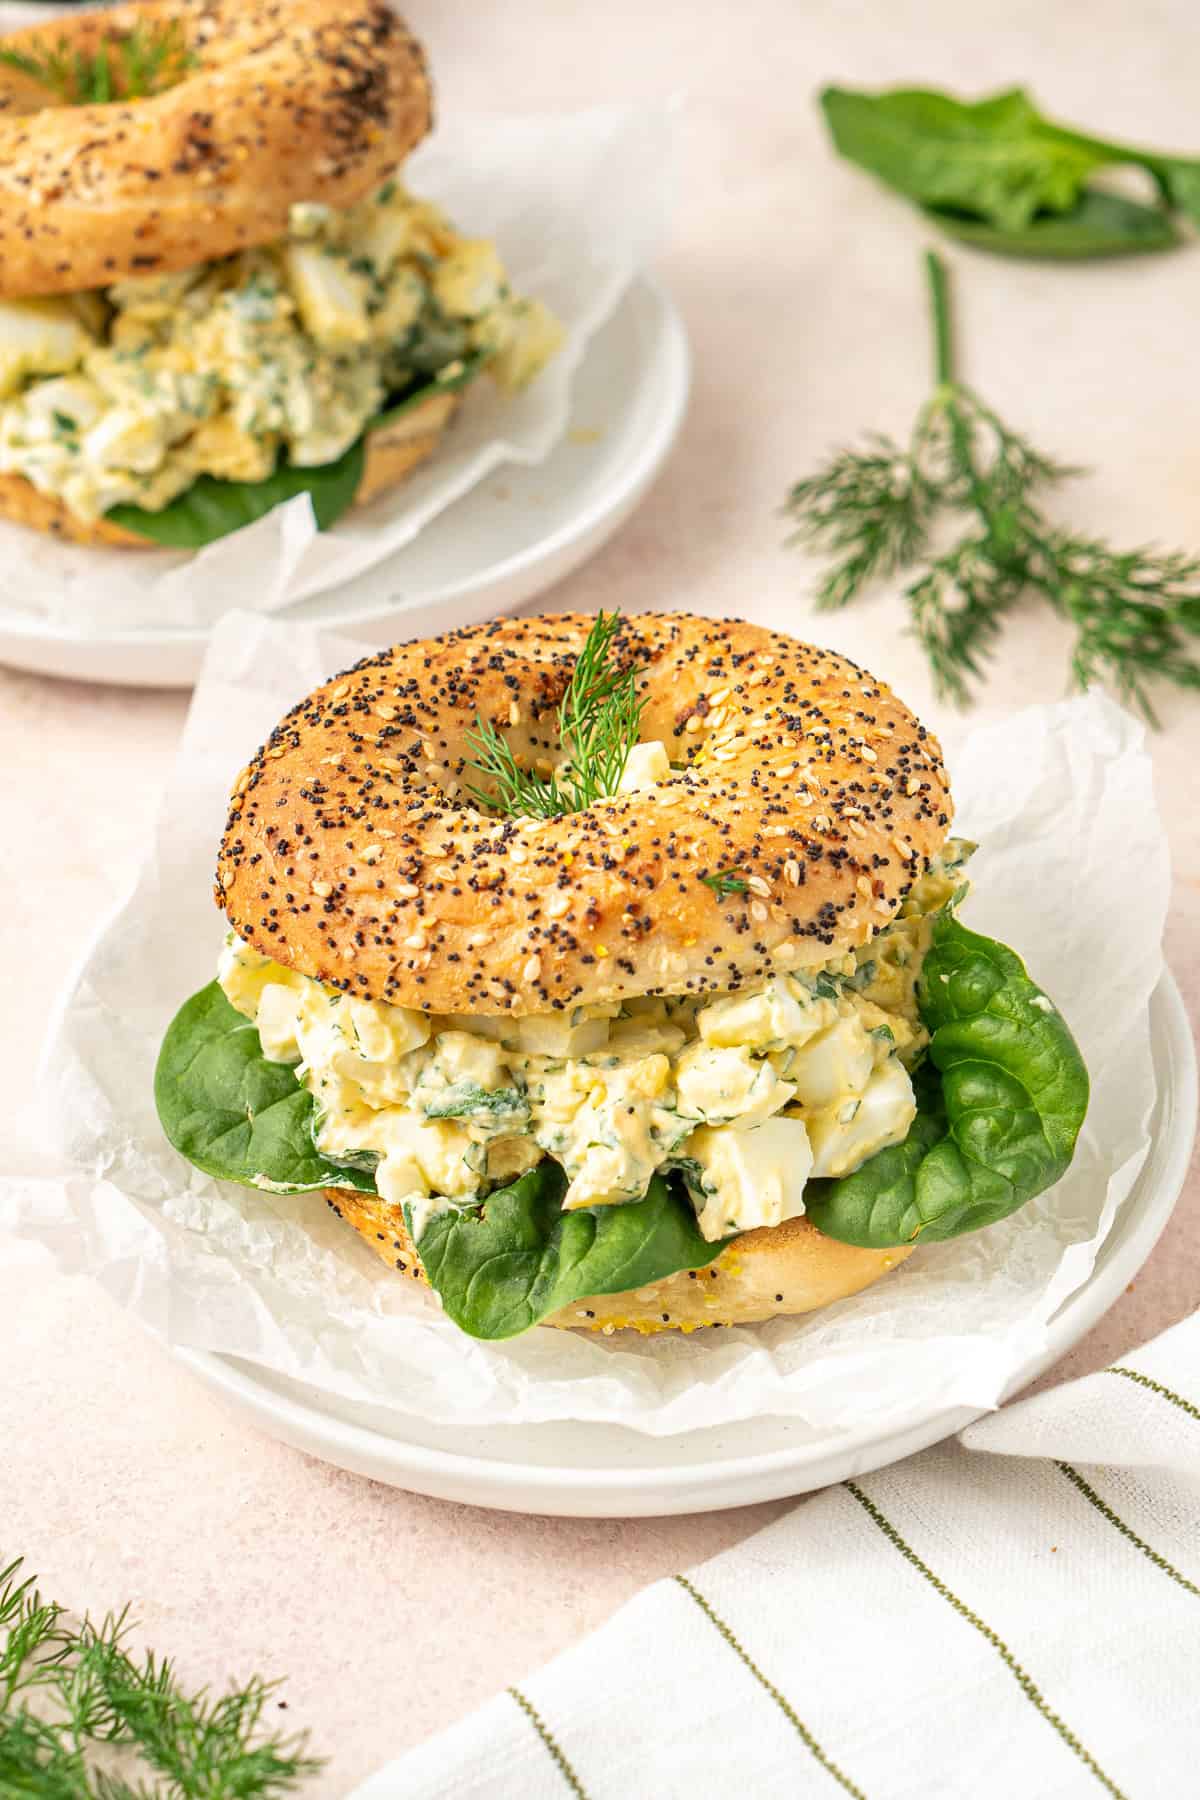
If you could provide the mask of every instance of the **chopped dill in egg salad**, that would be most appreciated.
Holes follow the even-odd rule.
[[[337,464],[390,409],[417,396],[458,387],[481,367],[506,389],[518,389],[534,377],[561,344],[562,330],[542,302],[514,295],[494,244],[458,235],[436,206],[410,197],[398,180],[390,180],[368,200],[342,213],[321,205],[295,205],[285,239],[175,273],[122,281],[104,290],[68,296],[0,302],[0,473],[18,474],[89,522],[115,511],[120,525],[154,535],[153,520],[203,477],[239,484],[263,484],[282,466],[301,472]],[[344,500],[348,506],[358,483],[351,478]]]
[[[432,1214],[472,1202],[550,1158],[565,1175],[564,1211],[640,1201],[655,1173],[678,1172],[708,1242],[799,1216],[810,1178],[846,1176],[881,1149],[904,1141],[917,1111],[910,1073],[928,1042],[915,995],[934,916],[956,892],[971,845],[951,841],[943,857],[914,885],[896,920],[865,948],[805,974],[779,974],[761,986],[722,996],[649,997],[524,1017],[432,1017],[384,1002],[355,999],[273,962],[229,934],[217,975],[227,1000],[256,1027],[264,1058],[291,1066],[313,1099],[312,1142],[329,1160],[372,1167],[377,1194],[406,1211],[417,1239]]]

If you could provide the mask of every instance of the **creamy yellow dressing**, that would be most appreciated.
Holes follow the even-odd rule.
[[[231,1003],[256,1025],[266,1057],[291,1064],[316,1101],[315,1142],[333,1160],[379,1159],[374,1180],[383,1199],[427,1211],[469,1202],[549,1156],[560,1162],[568,1180],[566,1209],[639,1200],[656,1169],[681,1169],[709,1240],[798,1216],[810,1176],[841,1176],[907,1133],[916,1111],[908,1068],[925,1043],[914,988],[929,937],[928,910],[945,904],[959,882],[960,846],[948,846],[946,861],[915,885],[898,920],[865,949],[802,976],[778,975],[755,989],[717,997],[648,998],[529,1017],[441,1017],[344,995],[270,961],[230,934],[221,957],[218,979]]]
[[[394,181],[347,213],[312,205],[294,206],[286,239],[175,274],[124,281],[99,294],[0,303],[0,472],[17,472],[89,520],[124,502],[158,511],[202,474],[254,483],[271,475],[282,452],[299,467],[331,463],[350,447],[392,393],[437,376],[451,381],[467,356],[486,351],[488,371],[507,388],[519,387],[536,374],[561,343],[561,328],[541,302],[514,297],[494,244],[460,237],[434,205],[414,200]]]

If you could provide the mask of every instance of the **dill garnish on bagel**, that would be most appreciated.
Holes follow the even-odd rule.
[[[431,1284],[452,1321],[477,1338],[504,1339],[537,1324],[646,1332],[743,1323],[808,1311],[864,1288],[928,1241],[978,1229],[1004,1218],[1064,1174],[1087,1106],[1087,1073],[1065,1022],[1011,950],[958,922],[971,845],[948,836],[953,810],[939,745],[886,686],[844,658],[750,624],[679,615],[507,619],[373,654],[293,707],[236,782],[218,861],[216,895],[230,925],[216,980],[184,1004],[167,1031],[156,1074],[157,1109],[170,1142],[205,1173],[283,1194],[317,1189],[399,1275]]]
[[[0,516],[82,543],[199,548],[307,492],[320,528],[397,484],[435,449],[467,383],[483,370],[509,390],[530,381],[559,346],[562,331],[541,302],[515,295],[493,244],[462,236],[436,207],[407,194],[401,167],[431,125],[431,94],[420,49],[383,0],[139,0],[133,4],[58,18],[0,39]]]

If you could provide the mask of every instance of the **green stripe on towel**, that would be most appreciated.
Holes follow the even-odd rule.
[[[559,1769],[568,1788],[580,1800],[588,1800],[587,1793],[569,1761],[540,1715],[523,1693],[514,1686],[505,1690],[526,1716],[549,1754]]]
[[[960,1598],[951,1591],[907,1543],[875,1504],[854,1481],[843,1484],[878,1528],[947,1603],[993,1647],[1030,1702],[1090,1772],[1115,1800],[1128,1799],[1103,1770],[1059,1715],[1054,1712],[1031,1677],[995,1631],[981,1620]]]
[[[1086,1481],[1072,1465],[1058,1460],[1055,1465],[1097,1511],[1150,1561],[1179,1585],[1200,1598],[1200,1588],[1177,1569],[1130,1528]]]
[[[1111,1365],[1102,1372],[1116,1375],[1130,1380],[1165,1399],[1195,1420],[1200,1421],[1200,1408],[1183,1397],[1147,1376],[1129,1367],[1120,1365]]]
[[[687,1593],[713,1625],[723,1639],[776,1704],[795,1730],[813,1757],[854,1800],[866,1800],[866,1796],[829,1758],[803,1723],[785,1697],[767,1678],[746,1651],[731,1629],[707,1600],[686,1577],[677,1574],[673,1579]]]

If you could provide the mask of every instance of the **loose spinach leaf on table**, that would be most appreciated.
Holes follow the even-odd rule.
[[[1039,214],[1024,228],[1004,230],[972,214],[939,207],[925,207],[926,214],[946,234],[976,248],[1011,257],[1064,260],[1126,255],[1172,248],[1180,242],[1180,235],[1167,212],[1109,193],[1087,189],[1069,212]]]
[[[807,1216],[824,1234],[848,1243],[876,1247],[950,1238],[1000,1221],[1060,1178],[1069,1164],[1088,1103],[1088,1076],[1080,1054],[1063,1019],[1008,947],[968,930],[949,914],[938,919],[920,977],[917,1002],[931,1037],[927,1063],[917,1079],[918,1115],[904,1143],[878,1153],[848,1177],[810,1183],[805,1195]]]
[[[900,89],[876,95],[829,87],[820,98],[837,150],[919,204],[965,209],[1003,230],[1025,229],[1040,211],[1062,212],[1073,206],[1098,160],[1093,152],[1042,137],[1037,113],[1023,91],[1011,90],[968,104],[936,91]]]
[[[563,1212],[561,1204],[567,1181],[559,1165],[547,1159],[512,1185],[490,1195],[480,1206],[435,1214],[414,1239],[427,1275],[452,1321],[475,1338],[495,1340],[516,1336],[566,1305],[590,1295],[624,1292],[713,1261],[725,1245],[707,1241],[698,1230],[694,1208],[680,1187],[656,1174],[641,1201]],[[413,1222],[410,1208],[405,1210],[410,1232]]]
[[[975,246],[1012,255],[1067,257],[1108,256],[1170,247],[1181,240],[1166,212],[1088,186],[1090,178],[1103,169],[1124,165],[1140,168],[1150,176],[1163,207],[1200,221],[1200,162],[1115,143],[1058,125],[1041,114],[1027,93],[1013,88],[971,103],[933,90],[901,89],[875,94],[830,87],[820,96],[823,113],[838,151],[922,207],[934,223]]]
[[[271,1062],[263,1056],[256,1027],[232,1006],[215,980],[186,1002],[167,1029],[155,1072],[155,1101],[164,1132],[174,1147],[204,1172],[217,1178],[290,1194],[334,1185],[374,1193],[371,1173],[327,1158],[315,1149],[312,1132],[314,1102],[289,1065]]]

